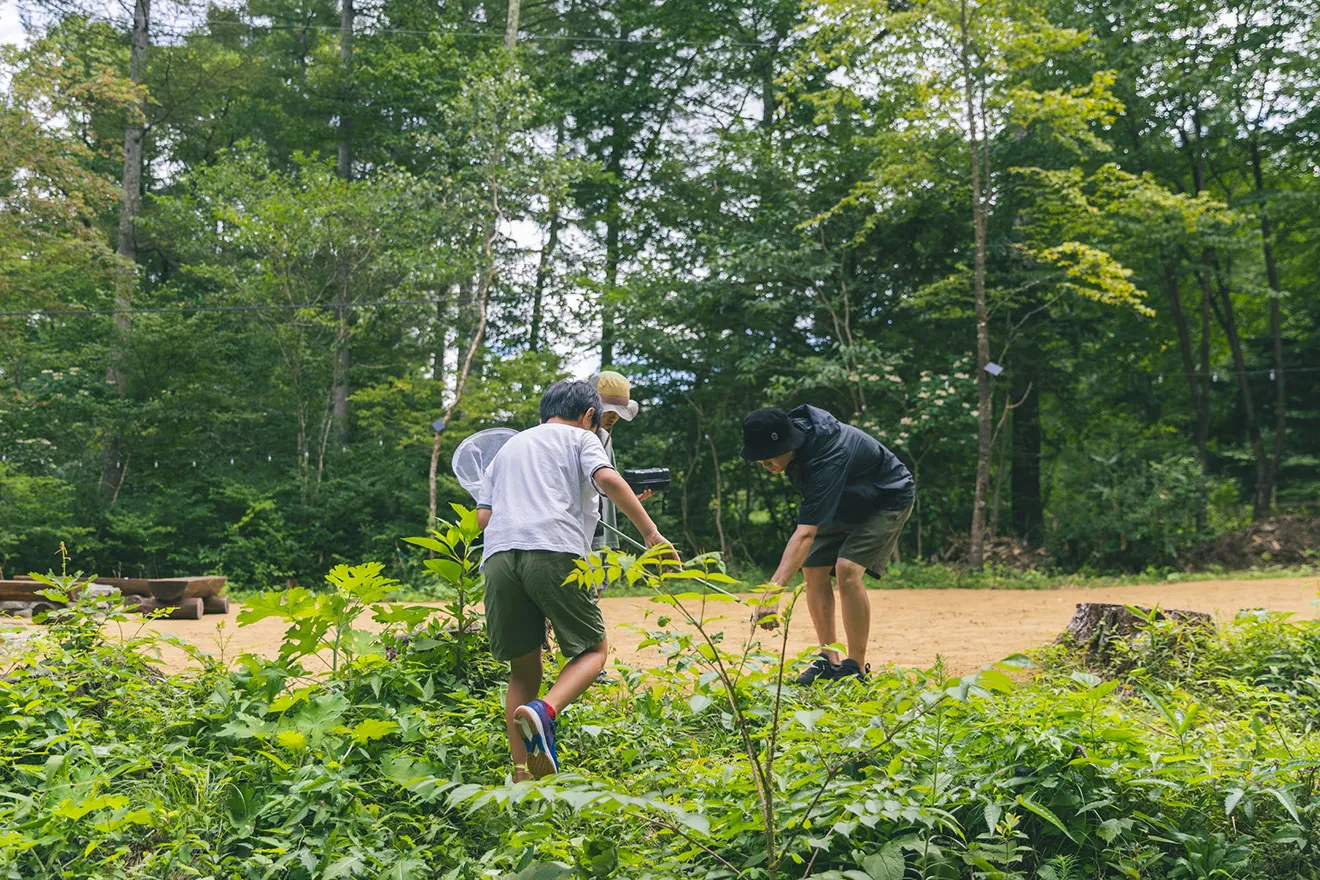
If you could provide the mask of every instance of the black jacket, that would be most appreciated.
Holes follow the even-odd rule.
[[[806,440],[786,469],[790,481],[803,497],[798,524],[823,526],[833,523],[853,524],[863,521],[876,510],[901,510],[911,505],[915,497],[915,482],[909,470],[888,448],[863,431],[840,422],[829,412],[805,404],[791,411],[788,416],[806,435]]]

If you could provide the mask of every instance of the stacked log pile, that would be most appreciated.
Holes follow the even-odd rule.
[[[205,614],[226,614],[229,609],[229,598],[225,593],[227,578],[217,576],[168,578],[96,578],[94,582],[81,585],[79,591],[123,595],[128,610],[144,614],[164,610],[168,620],[199,620]],[[29,578],[21,577],[10,580],[0,580],[0,615],[27,618],[55,609],[59,603],[40,595],[46,586]]]

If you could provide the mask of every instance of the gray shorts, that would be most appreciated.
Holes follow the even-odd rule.
[[[912,505],[900,510],[877,510],[862,522],[853,524],[833,523],[818,529],[815,539],[804,563],[804,568],[834,567],[838,559],[842,558],[863,566],[874,577],[880,576],[892,554],[903,526],[912,512]]]

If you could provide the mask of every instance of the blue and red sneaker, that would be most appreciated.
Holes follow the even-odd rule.
[[[538,699],[518,707],[514,710],[514,718],[519,727],[528,754],[527,766],[530,773],[538,779],[559,772],[555,736],[557,723],[551,716],[548,705],[542,700]]]

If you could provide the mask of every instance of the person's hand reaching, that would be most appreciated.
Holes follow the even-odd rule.
[[[646,544],[649,549],[658,545],[664,545],[665,549],[659,554],[661,559],[668,559],[677,562],[681,562],[679,555],[673,546],[658,530],[654,530],[644,538]]]

